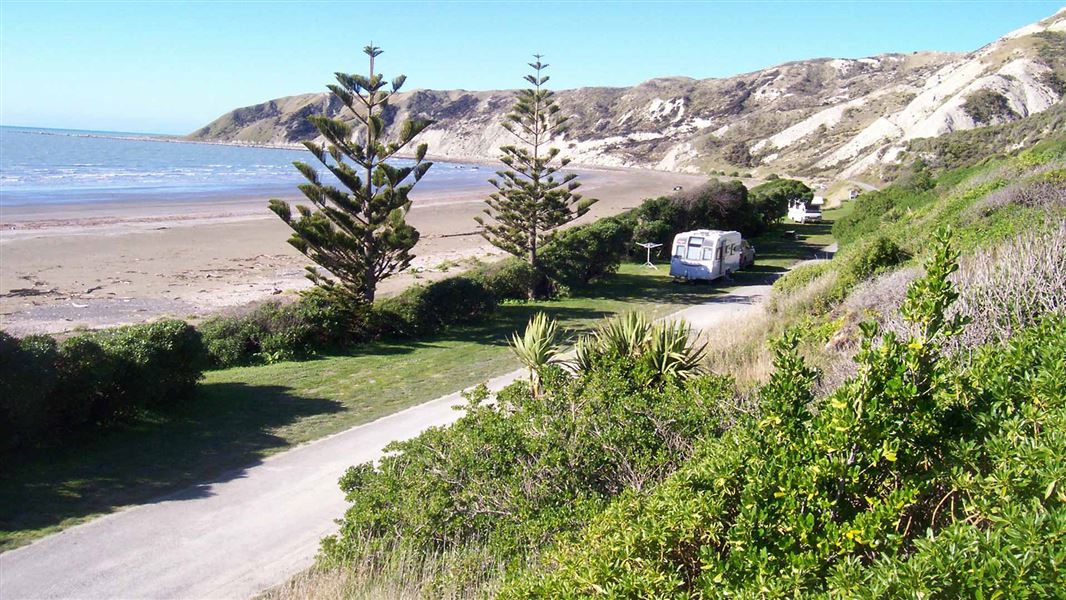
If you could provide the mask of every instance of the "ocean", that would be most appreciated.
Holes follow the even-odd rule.
[[[158,135],[0,126],[0,206],[118,201],[186,200],[300,195],[295,186],[305,181],[291,163],[297,160],[319,165],[308,151],[284,149],[176,142]],[[492,175],[492,169],[481,166],[436,162],[417,187],[422,191],[477,187]],[[411,163],[398,159],[397,164]]]

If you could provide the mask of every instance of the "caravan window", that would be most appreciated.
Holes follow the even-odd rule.
[[[692,260],[700,260],[700,252],[703,242],[703,237],[690,237],[688,243],[687,259]]]
[[[722,248],[720,247],[716,249],[715,256],[715,260],[720,260],[722,256]]]
[[[702,260],[711,260],[714,252],[714,248],[710,247],[703,248],[703,253]]]
[[[682,243],[678,243],[675,247],[674,251],[673,256],[679,258],[684,258],[684,246]]]

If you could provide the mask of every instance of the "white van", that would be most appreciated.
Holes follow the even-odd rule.
[[[821,205],[813,202],[805,202],[801,200],[790,201],[788,212],[788,217],[792,222],[801,223],[821,222],[822,218]]]
[[[679,233],[674,239],[670,270],[670,276],[687,280],[713,280],[723,276],[727,276],[740,269],[741,258],[743,251],[741,233],[734,231],[706,230],[705,229]]]

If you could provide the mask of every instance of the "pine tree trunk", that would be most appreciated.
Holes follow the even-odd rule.
[[[366,282],[364,288],[364,296],[367,303],[372,304],[375,298],[377,282],[371,273],[368,273]]]
[[[529,258],[530,264],[530,269],[533,270],[533,279],[530,283],[529,300],[537,299],[540,289],[540,271],[539,266],[536,262],[536,233],[530,233],[530,254]]]

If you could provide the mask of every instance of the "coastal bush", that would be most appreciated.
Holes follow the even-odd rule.
[[[645,200],[638,206],[622,216],[631,221],[634,229],[633,242],[650,242],[663,244],[663,248],[671,247],[673,235],[683,230],[685,219],[681,206],[670,197],[664,196]],[[638,256],[638,250],[634,247],[629,249],[633,256]]]
[[[963,110],[971,117],[976,124],[990,124],[998,120],[1008,120],[1019,117],[1013,109],[1008,100],[1002,93],[987,88],[975,91],[967,96],[962,106]]]
[[[907,150],[902,156],[903,160],[916,156],[926,157],[932,167],[940,170],[954,169],[982,163],[995,156],[1010,154],[1018,148],[1029,148],[1041,145],[1062,145],[1066,140],[1061,133],[1066,130],[1066,105],[1058,103],[1044,111],[1018,120],[996,125],[952,132],[935,137],[914,139],[907,142]]]
[[[190,396],[207,362],[207,352],[196,329],[181,321],[162,321],[154,323],[79,334],[57,343],[51,336],[28,336],[20,340],[6,334],[0,334],[0,429],[3,448],[7,450],[53,444],[72,432],[124,418],[146,409],[160,409],[172,406]]]
[[[998,340],[1010,338],[1015,332],[1032,326],[1051,315],[1066,314],[1066,222],[1062,222],[1048,230],[1027,232],[995,246],[979,250],[961,260],[959,270],[952,276],[961,295],[953,310],[971,320],[971,325],[948,345],[951,350],[970,349]],[[908,327],[897,312],[905,297],[906,285],[917,276],[913,269],[900,269],[875,278],[857,287],[847,300],[846,309],[852,313],[875,316],[883,330],[905,335]]]
[[[498,300],[526,300],[528,296],[528,290],[532,288],[537,277],[535,270],[526,262],[518,258],[512,257],[486,265],[475,271],[472,276],[481,280]]]
[[[865,326],[856,375],[822,400],[811,392],[815,374],[796,353],[797,340],[790,335],[776,345],[775,373],[761,390],[761,414],[700,445],[693,460],[648,493],[622,495],[575,538],[561,542],[534,567],[517,573],[500,595],[505,598],[610,597],[781,597],[788,596],[991,597],[995,591],[1032,598],[1058,594],[1064,528],[1061,456],[1066,447],[1066,320],[1049,318],[1000,345],[984,347],[969,364],[942,355],[940,346],[963,327],[948,314],[957,293],[949,279],[957,258],[940,235],[925,274],[911,285],[902,309],[915,331],[912,337],[878,336],[875,326]]]
[[[164,320],[147,324],[121,327],[90,334],[103,350],[114,362],[114,379],[112,385],[116,393],[122,397],[124,406],[132,408],[141,406],[158,407],[171,405],[190,396],[207,363],[207,355],[199,333],[190,324],[177,320]]]
[[[813,197],[813,191],[801,181],[777,177],[751,189],[749,195],[753,207],[758,214],[763,228],[778,222],[787,215],[789,203],[793,201],[810,201]]]
[[[853,211],[835,220],[832,226],[832,235],[842,248],[864,237],[877,232],[882,227],[896,222],[903,218],[908,210],[913,210],[933,202],[938,197],[929,189],[918,191],[900,186],[893,185],[880,190],[864,193],[853,201]]]
[[[56,364],[55,388],[49,408],[51,413],[46,426],[51,430],[73,431],[89,423],[105,422],[124,412],[123,403],[127,401],[122,396],[116,376],[119,361],[115,355],[106,351],[92,335],[78,335],[59,342],[58,348],[59,354]]]
[[[793,268],[775,280],[772,286],[773,290],[776,294],[789,294],[805,286],[815,279],[826,273],[830,266],[830,261],[819,261],[800,265]]]
[[[318,287],[303,294],[297,301],[286,304],[278,301],[266,302],[243,314],[215,316],[204,321],[199,327],[213,367],[222,368],[262,361],[292,360],[309,356],[316,352],[332,348],[342,348],[371,338],[374,334],[371,318],[372,309],[364,304],[347,301],[343,296],[332,295]]]
[[[481,279],[476,277],[459,276],[409,288],[397,296],[380,301],[374,306],[375,320],[379,325],[381,334],[404,337],[418,336],[432,334],[451,324],[472,322],[494,311],[498,301],[489,286]]]
[[[726,181],[712,180],[704,184],[672,195],[645,200],[642,204],[620,217],[633,222],[633,241],[657,242],[668,248],[672,245],[673,236],[685,230],[706,229],[736,230],[747,236],[756,235],[765,229],[764,222],[757,207],[752,203],[746,187],[739,181]],[[768,206],[769,213],[773,214],[774,210]]]
[[[540,260],[545,272],[552,281],[569,289],[578,289],[613,274],[629,251],[633,235],[633,227],[629,221],[613,218],[603,218],[592,223],[561,231],[546,244],[540,255]]]
[[[47,336],[29,336],[19,339],[0,331],[0,414],[0,441],[5,449],[16,447],[38,440],[43,433],[56,379],[56,364],[58,356],[55,340]]]
[[[967,210],[968,214],[975,216],[986,217],[996,211],[1008,206],[1015,205],[1026,207],[1037,207],[1050,210],[1066,208],[1066,181],[1059,181],[1052,178],[1043,178],[1038,180],[1023,181],[995,190],[980,201],[975,203]]]
[[[842,274],[839,284],[844,291],[850,290],[854,285],[903,262],[909,258],[908,253],[892,240],[884,236],[876,236],[853,246],[842,252],[837,262],[837,270]],[[844,297],[842,292],[839,297]]]
[[[232,367],[249,362],[259,353],[261,339],[265,333],[256,319],[246,315],[237,317],[227,316],[216,316],[206,320],[198,326],[212,366],[218,368]]]
[[[323,540],[322,564],[332,566],[384,559],[397,538],[427,554],[448,552],[456,548],[483,547],[494,560],[473,562],[462,577],[483,578],[484,571],[526,556],[564,532],[578,528],[606,505],[610,498],[628,490],[642,491],[661,479],[687,457],[697,440],[717,433],[733,388],[729,378],[713,376],[680,377],[665,371],[661,377],[645,377],[651,363],[638,357],[596,350],[597,359],[573,374],[555,365],[543,365],[536,393],[525,380],[508,386],[490,403],[484,387],[468,395],[462,418],[448,428],[433,428],[410,440],[391,444],[377,465],[369,463],[350,468],[340,482],[350,504],[338,533]]]

